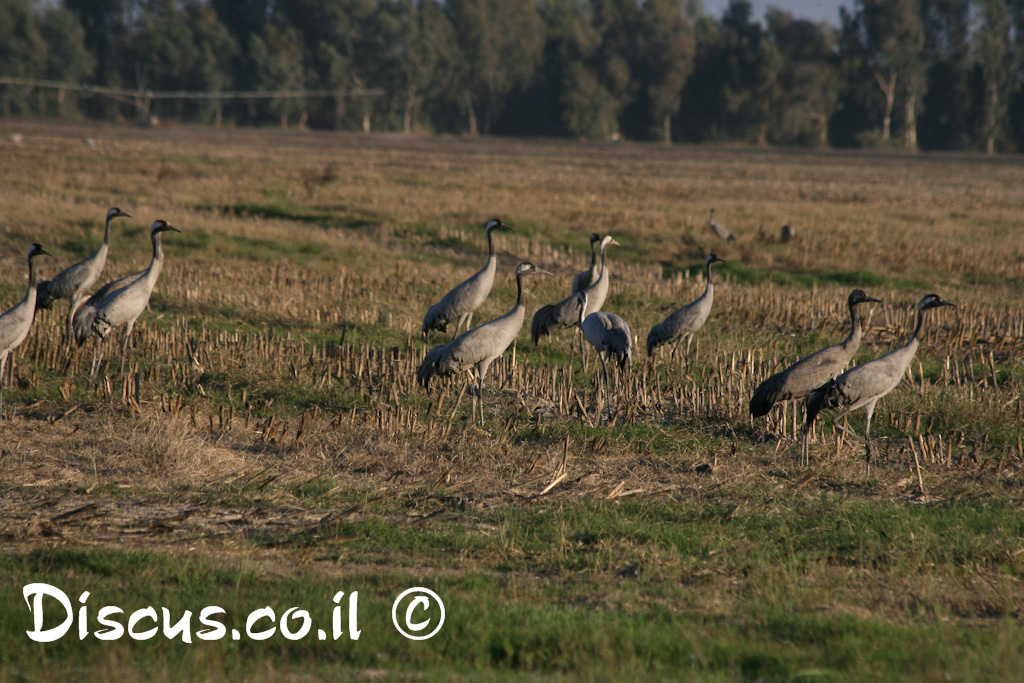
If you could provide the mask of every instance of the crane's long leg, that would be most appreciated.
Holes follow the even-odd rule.
[[[479,400],[480,420],[480,424],[483,428],[485,421],[484,416],[483,393],[483,378],[482,374],[478,372],[478,396]]]
[[[672,348],[670,359],[674,360],[676,356],[678,348],[684,336],[680,336],[676,341]]]
[[[122,347],[121,369],[120,374],[124,375],[126,356],[132,330],[134,325],[134,321],[130,321],[127,325],[124,336]]]
[[[572,365],[576,343],[577,336],[581,334],[578,326],[576,326],[572,340],[570,346],[569,369],[571,374]],[[581,343],[581,356],[582,354],[582,341]]]
[[[92,365],[90,374],[90,378],[95,377],[97,370],[102,362],[104,338],[103,336],[98,336],[94,350]]]
[[[4,373],[9,352],[4,352],[0,358],[0,421],[3,421],[3,395]]]
[[[74,297],[73,296],[69,302],[69,307],[66,325],[66,346],[69,353],[73,350],[74,337],[73,328],[73,321],[74,315],[81,303],[81,300]]]
[[[873,449],[870,434],[870,429],[873,412],[877,399],[875,401],[871,401],[865,406],[866,414],[865,441],[867,466],[866,471],[869,476],[870,474],[870,468],[873,457]]]

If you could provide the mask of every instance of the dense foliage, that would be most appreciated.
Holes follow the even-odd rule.
[[[241,125],[300,124],[322,128],[454,132],[689,141],[733,141],[802,146],[853,146],[1018,151],[1024,148],[1024,0],[856,0],[851,11],[841,10],[837,29],[770,8],[763,23],[755,20],[748,0],[733,0],[720,19],[704,15],[698,0],[66,0],[59,3],[0,0],[0,75],[156,91],[329,91],[336,94],[258,99],[161,98],[142,111],[167,119]],[[133,101],[21,84],[0,86],[0,115],[85,115],[98,118],[132,118],[139,114]]]

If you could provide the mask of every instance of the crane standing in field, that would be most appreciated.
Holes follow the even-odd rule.
[[[580,304],[578,326],[586,339],[596,350],[601,361],[606,394],[609,386],[607,366],[607,357],[615,356],[620,370],[624,370],[631,361],[633,349],[632,335],[626,322],[618,315],[599,311],[587,314],[588,296],[586,289],[576,295]]]
[[[710,230],[720,239],[727,242],[733,243],[737,242],[735,237],[724,225],[714,220],[715,208],[710,208],[709,225]]]
[[[28,335],[35,315],[37,295],[37,287],[39,281],[35,263],[36,257],[49,254],[39,243],[33,243],[30,248],[27,255],[29,271],[29,281],[26,293],[20,302],[0,316],[0,419],[3,419],[3,378],[7,360],[10,353],[22,343]]]
[[[589,238],[591,249],[591,262],[589,268],[581,272],[574,278],[572,286],[571,294],[575,294],[589,287],[596,282],[600,274],[600,270],[597,258],[598,252],[597,245],[602,238],[596,233],[592,233]]]
[[[72,345],[73,333],[73,317],[85,298],[87,290],[96,282],[104,268],[109,248],[111,222],[115,217],[132,217],[116,206],[107,211],[103,239],[98,249],[90,256],[64,269],[50,280],[39,282],[35,309],[50,309],[54,302],[60,299],[69,299],[69,306],[66,324],[66,341],[69,349]]]
[[[483,407],[483,381],[491,363],[505,352],[515,339],[523,324],[525,316],[525,277],[539,273],[550,274],[528,262],[523,262],[516,267],[517,297],[514,307],[503,316],[465,332],[450,342],[436,347],[427,352],[417,374],[419,382],[428,389],[432,377],[436,375],[448,376],[467,371],[472,379],[475,370],[478,390],[473,400],[473,421],[476,417],[476,405],[479,400],[481,426],[484,422]]]
[[[671,359],[675,357],[678,346],[684,337],[687,341],[685,357],[688,367],[690,346],[694,334],[703,327],[712,309],[714,297],[714,287],[711,275],[711,267],[714,262],[726,262],[711,252],[705,258],[706,283],[704,292],[695,300],[672,313],[663,321],[653,326],[647,338],[647,350],[649,355],[653,355],[656,349],[663,344],[674,343],[671,354]]]
[[[153,252],[151,262],[147,269],[105,286],[106,293],[94,302],[82,307],[74,322],[75,337],[80,345],[94,332],[99,336],[90,375],[94,377],[103,355],[103,343],[113,328],[125,325],[120,371],[123,375],[129,341],[135,322],[147,305],[164,263],[164,257],[161,234],[166,231],[181,232],[163,220],[156,220],[150,229]]]
[[[575,293],[555,304],[543,306],[534,313],[531,323],[531,337],[536,345],[542,337],[549,335],[555,330],[573,327],[578,324],[580,311],[580,301]],[[600,240],[601,270],[598,279],[584,290],[587,294],[590,308],[593,313],[599,311],[607,297],[610,285],[610,276],[606,256],[607,246],[620,244],[610,235],[605,235]]]
[[[917,319],[914,331],[905,345],[875,360],[856,366],[811,392],[807,400],[807,412],[803,430],[808,430],[816,417],[824,408],[839,408],[843,410],[833,417],[833,423],[841,430],[857,438],[855,434],[846,427],[837,424],[837,420],[846,416],[854,410],[864,407],[866,412],[866,420],[864,441],[866,448],[867,467],[869,472],[873,453],[870,431],[872,415],[877,401],[890,392],[899,384],[919,346],[918,336],[922,328],[924,311],[943,306],[956,306],[935,294],[928,294],[917,305]]]
[[[843,342],[822,349],[798,361],[784,370],[773,375],[760,384],[754,392],[749,402],[750,413],[754,418],[766,415],[774,405],[791,400],[804,398],[811,392],[841,374],[858,350],[862,337],[862,321],[857,312],[857,306],[871,302],[882,303],[877,299],[869,296],[859,289],[855,289],[849,294],[848,305],[851,321],[851,331]],[[807,436],[809,431],[805,429],[801,435],[801,463],[809,464]]]
[[[493,218],[485,225],[488,243],[488,257],[485,267],[446,293],[440,301],[429,308],[423,321],[422,332],[425,342],[430,331],[436,329],[444,333],[452,320],[456,321],[453,339],[463,325],[469,329],[474,311],[482,305],[491,290],[496,272],[497,258],[495,254],[492,234],[495,229],[514,230],[514,228],[505,224],[498,218]]]

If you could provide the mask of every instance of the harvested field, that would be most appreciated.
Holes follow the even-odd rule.
[[[1022,665],[1024,408],[1024,188],[1020,158],[838,153],[179,128],[150,130],[5,120],[1,133],[22,132],[0,169],[0,310],[25,294],[25,250],[38,240],[54,257],[39,260],[45,278],[95,250],[110,205],[133,215],[115,222],[104,282],[147,267],[149,223],[162,217],[183,231],[165,234],[166,265],[133,334],[127,373],[120,375],[120,332],[115,332],[99,377],[91,380],[92,341],[68,357],[62,339],[66,302],[42,313],[7,367],[0,437],[0,562],[10,585],[0,608],[11,650],[0,658],[0,679],[81,677],[91,670],[147,679],[410,678],[791,678],[813,674],[855,679],[1012,679]],[[474,425],[464,377],[419,388],[415,374],[427,348],[419,326],[428,307],[485,262],[484,222],[495,215],[517,228],[497,235],[499,276],[474,325],[504,314],[515,301],[514,265],[526,259],[556,274],[528,282],[527,313],[568,296],[570,279],[588,263],[588,233],[611,233],[622,246],[607,249],[613,288],[604,309],[626,318],[638,342],[633,364],[601,402],[594,354],[568,365],[570,330],[532,344],[528,328],[491,368],[484,385],[485,425]],[[44,647],[31,642],[22,586],[37,580],[60,585],[74,603],[84,589],[96,595],[90,607],[165,605],[178,614],[218,603],[241,630],[246,611],[315,601],[314,619],[327,623],[334,590],[360,590],[366,622],[360,641],[223,640],[187,646],[161,636],[145,643],[67,637]],[[919,350],[900,386],[880,401],[871,426],[879,457],[867,473],[862,445],[834,429],[829,413],[814,428],[809,469],[798,464],[799,407],[793,404],[751,421],[746,401],[764,378],[848,333],[846,297],[857,286],[884,303],[872,305],[857,363],[899,347],[913,329],[916,303],[930,291],[958,305],[928,312]],[[648,358],[643,344],[650,326],[704,291],[703,258],[711,250],[728,262],[715,267],[715,305],[689,359]],[[448,619],[437,637],[420,643],[399,638],[386,617],[394,594],[419,584],[444,596]],[[718,243],[706,225],[710,207],[738,240]],[[783,224],[794,226],[795,239],[780,239]],[[862,410],[848,424],[863,434]]]

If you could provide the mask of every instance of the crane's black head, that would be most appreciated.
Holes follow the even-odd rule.
[[[39,243],[33,243],[29,248],[27,256],[29,261],[40,255],[52,255],[44,249]]]
[[[943,299],[937,294],[932,293],[924,297],[919,304],[918,309],[922,311],[927,309],[945,306],[951,306],[955,307],[956,305]]]
[[[851,308],[856,305],[862,303],[873,302],[882,303],[880,300],[869,296],[861,289],[855,289],[850,294],[848,300],[848,306]]]
[[[540,268],[529,262],[522,262],[517,267],[515,273],[517,277],[526,275],[543,274],[552,274],[548,271]]]
[[[132,216],[124,212],[118,207],[113,207],[108,210],[106,217],[108,221],[114,218],[119,217],[126,217],[131,218]]]
[[[718,262],[725,263],[726,261],[713,253],[709,253],[706,258],[706,265],[709,266],[714,263]]]
[[[601,241],[601,235],[600,235],[596,233],[591,233],[589,239],[590,244],[592,245],[597,242]]]
[[[180,230],[172,226],[162,219],[157,219],[151,226],[151,236],[166,231],[182,232]]]
[[[513,227],[503,223],[500,218],[491,218],[486,224],[486,229],[488,233],[496,229],[502,229],[511,230],[515,231]]]

